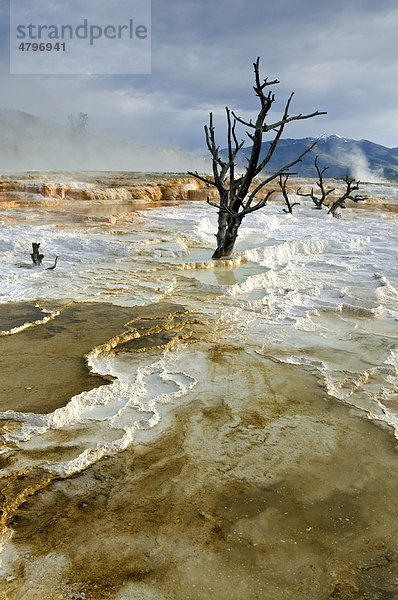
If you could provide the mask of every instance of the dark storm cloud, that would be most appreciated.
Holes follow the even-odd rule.
[[[72,110],[83,110],[90,115],[91,126],[109,133],[193,148],[202,147],[202,127],[210,109],[215,112],[221,132],[222,112],[226,104],[249,116],[257,107],[252,88],[252,61],[261,55],[263,76],[280,79],[281,83],[276,89],[279,109],[291,91],[295,91],[293,110],[299,112],[320,109],[328,111],[328,116],[296,124],[286,131],[286,136],[303,137],[325,131],[358,138],[367,138],[389,145],[398,145],[398,118],[396,114],[398,71],[396,33],[398,26],[398,7],[395,1],[341,0],[328,1],[316,0],[217,0],[168,0],[152,0],[153,67],[151,76],[115,77],[17,77],[3,76],[3,104],[60,119]]]

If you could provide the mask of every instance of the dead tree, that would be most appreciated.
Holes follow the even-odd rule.
[[[39,253],[39,251],[40,243],[32,243],[32,247],[33,251],[31,255],[32,260],[35,266],[41,266],[44,258],[44,255]]]
[[[354,181],[356,180],[347,176],[345,179],[346,186],[346,190],[342,196],[334,201],[330,207],[328,213],[336,217],[340,216],[336,212],[338,208],[344,209],[346,208],[345,204],[346,200],[350,200],[356,203],[357,202],[365,201],[367,198],[366,196],[356,195],[352,196],[352,192],[359,189],[360,181]]]
[[[255,177],[259,175],[270,161],[284,130],[285,125],[293,121],[311,118],[326,113],[317,111],[310,114],[289,116],[289,110],[293,92],[288,99],[282,117],[277,121],[267,124],[266,118],[276,98],[272,92],[264,92],[267,87],[278,84],[278,80],[269,81],[260,79],[259,64],[260,58],[253,64],[255,80],[254,91],[260,102],[260,108],[255,121],[242,119],[226,106],[227,134],[227,156],[225,160],[220,156],[219,147],[216,143],[213,116],[211,112],[209,125],[204,127],[207,146],[212,158],[213,179],[194,173],[189,173],[205,183],[216,187],[219,195],[219,205],[208,200],[210,205],[218,209],[217,247],[213,255],[213,259],[223,259],[231,257],[238,234],[238,230],[245,216],[264,207],[275,190],[268,191],[261,199],[256,198],[266,185],[288,171],[289,168],[296,164],[314,147],[315,142],[294,160],[260,182],[249,193],[249,189]],[[236,157],[245,140],[238,141],[236,130],[237,121],[250,130],[245,132],[253,144],[244,174],[236,174]],[[264,157],[260,158],[262,149],[263,135],[269,132],[275,134]]]
[[[300,204],[299,202],[295,202],[291,203],[286,188],[286,186],[289,176],[293,174],[289,173],[284,175],[282,174],[279,175],[279,185],[281,189],[285,202],[287,206],[287,209],[283,209],[284,213],[292,214],[292,211],[293,207]]]
[[[329,206],[325,201],[328,195],[333,192],[336,188],[330,188],[326,190],[323,179],[323,175],[329,167],[325,167],[321,170],[319,166],[317,161],[319,156],[315,156],[315,166],[318,176],[318,180],[316,183],[320,190],[321,196],[317,197],[314,193],[314,189],[312,187],[310,193],[304,193],[300,192],[301,187],[297,191],[297,195],[304,197],[310,197],[314,203],[317,209],[322,209],[322,206],[329,208]]]

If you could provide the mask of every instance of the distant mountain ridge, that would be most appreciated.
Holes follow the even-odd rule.
[[[266,172],[274,172],[293,161],[313,143],[317,143],[311,152],[304,156],[301,162],[290,169],[303,177],[313,177],[316,173],[314,166],[314,159],[317,154],[320,168],[329,167],[325,173],[326,177],[343,177],[349,175],[363,181],[377,181],[383,178],[398,178],[398,147],[390,148],[365,140],[355,140],[337,135],[328,135],[324,134],[317,137],[310,137],[299,139],[284,138],[280,140],[273,156],[266,168]],[[244,159],[250,156],[251,146],[241,148],[237,156],[237,164],[244,167],[248,162]],[[261,156],[264,157],[269,147],[269,142],[263,142]],[[223,158],[227,158],[227,149],[221,149],[220,154]]]
[[[171,148],[152,147],[133,142],[119,141],[83,131],[79,132],[65,125],[14,109],[0,109],[0,173],[22,170],[105,170],[140,171],[208,171],[210,167],[209,157]],[[298,139],[281,139],[273,156],[266,168],[267,172],[273,172],[294,160],[316,140],[317,145],[291,170],[304,177],[315,177],[314,159],[317,154],[321,168],[328,166],[325,176],[336,177],[352,176],[362,181],[375,181],[385,178],[398,179],[398,147],[388,148],[367,140],[355,140],[336,135],[323,135]],[[251,146],[241,148],[237,156],[237,163],[243,167],[247,164],[245,157],[249,157]],[[263,142],[261,155],[265,156],[269,146],[269,142]],[[225,159],[228,151],[224,149],[219,152]]]

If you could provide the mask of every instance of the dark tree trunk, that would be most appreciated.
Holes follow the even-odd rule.
[[[217,249],[222,247],[223,243],[223,241],[225,238],[227,230],[227,220],[228,214],[224,211],[220,210],[218,216],[218,228],[216,236],[217,242]],[[218,258],[214,256],[216,252],[213,254],[213,258]]]
[[[41,266],[43,261],[44,255],[39,253],[39,251],[40,243],[32,243],[32,247],[33,251],[31,255],[32,260],[35,266]]]
[[[238,230],[242,219],[237,220],[227,215],[225,221],[226,221],[222,233],[219,228],[217,236],[217,248],[213,254],[211,259],[227,259],[231,258],[236,240],[238,236]],[[220,216],[225,217],[226,213],[220,213]]]

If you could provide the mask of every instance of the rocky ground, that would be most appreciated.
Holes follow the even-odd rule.
[[[81,201],[99,203],[129,203],[137,201],[157,202],[179,200],[206,200],[207,196],[214,197],[214,190],[207,189],[205,184],[192,177],[182,174],[159,174],[111,173],[107,174],[103,172],[97,174],[93,172],[84,173],[62,172],[37,172],[24,175],[20,178],[9,176],[0,180],[0,207],[9,208],[34,204],[41,206],[54,206]]]
[[[1,209],[35,206],[57,209],[73,208],[78,210],[81,203],[96,205],[131,205],[138,202],[155,203],[186,200],[204,201],[208,198],[212,201],[218,202],[218,194],[215,188],[187,174],[145,174],[125,172],[79,172],[78,173],[68,172],[32,172],[21,175],[3,175],[0,179],[0,205]],[[347,208],[364,208],[389,212],[398,212],[397,203],[386,195],[371,195],[366,202],[355,203],[348,201]],[[289,194],[295,194],[299,187],[304,194],[310,192],[312,187],[317,194],[317,183],[310,178],[290,179],[286,188]],[[275,194],[269,202],[283,202],[277,180],[265,186],[263,192],[275,190]],[[330,183],[336,188],[336,192],[343,191],[344,182],[331,179]],[[298,197],[293,200],[302,203],[311,203],[311,199]],[[329,188],[329,181],[325,183]]]

